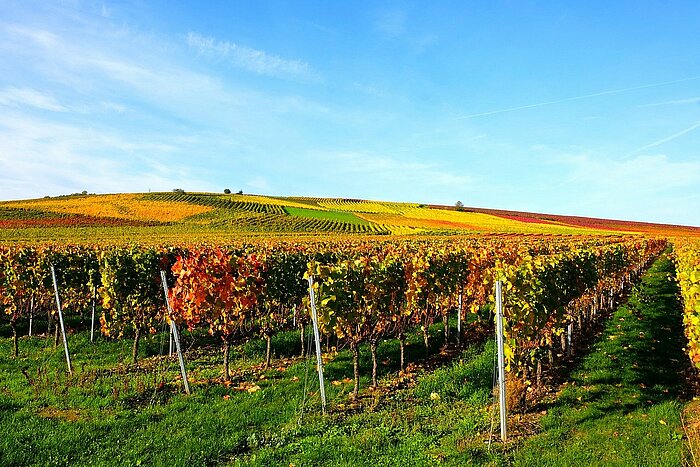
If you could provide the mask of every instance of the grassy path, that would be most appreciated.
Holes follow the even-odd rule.
[[[672,280],[673,264],[664,254],[644,276],[642,282],[636,286],[627,304],[621,306],[607,323],[604,332],[589,354],[581,362],[542,421],[543,433],[530,439],[514,453],[513,466],[570,466],[577,465],[624,466],[682,466],[683,446],[680,416],[682,405],[678,400],[683,388],[680,374],[687,360],[683,352],[684,341],[676,283]]]

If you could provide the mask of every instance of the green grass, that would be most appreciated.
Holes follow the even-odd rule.
[[[331,211],[322,211],[318,210],[293,207],[285,207],[284,209],[292,216],[328,220],[357,225],[370,225],[370,223],[358,217],[354,214],[349,212]]]
[[[550,407],[542,421],[543,433],[529,440],[514,454],[513,466],[561,466],[584,465],[617,466],[678,466],[682,464],[683,443],[680,416],[682,405],[679,400],[683,386],[679,374],[686,366],[686,357],[683,353],[684,341],[676,283],[672,281],[673,265],[667,256],[663,256],[652,267],[634,290],[627,304],[620,307],[606,324],[604,333],[573,374],[557,401]]]
[[[461,358],[419,379],[414,387],[377,395],[366,391],[359,409],[346,409],[353,384],[342,380],[352,376],[352,359],[348,350],[340,350],[325,366],[330,415],[321,416],[314,361],[294,359],[300,348],[298,332],[284,333],[273,338],[273,350],[277,359],[269,371],[260,371],[265,345],[260,338],[239,345],[232,351],[234,386],[244,381],[259,385],[261,389],[251,394],[211,381],[221,375],[221,358],[217,342],[205,335],[193,336],[185,332],[183,339],[194,395],[184,396],[178,383],[178,368],[174,358],[157,357],[168,340],[159,334],[142,341],[141,361],[137,367],[130,364],[130,340],[89,342],[89,333],[77,316],[69,319],[69,341],[74,367],[74,376],[67,375],[61,346],[54,348],[53,339],[21,337],[19,359],[9,358],[11,347],[7,326],[0,326],[0,419],[0,465],[252,465],[311,465],[321,462],[331,465],[395,465],[417,459],[422,465],[457,454],[457,441],[484,430],[490,420],[487,406],[490,396],[493,344],[468,348]],[[387,384],[395,379],[398,366],[398,343],[386,340],[379,346],[380,377]],[[419,361],[425,357],[420,335],[411,335],[407,350],[409,361]],[[368,349],[364,348],[361,355],[362,389],[369,387],[370,361]],[[441,325],[431,328],[433,354],[441,344]],[[45,331],[46,320],[35,320],[34,330]],[[439,401],[430,397],[433,392],[440,395]],[[19,333],[26,334],[26,322]]]
[[[556,401],[547,406],[540,434],[513,446],[496,443],[489,448],[488,441],[495,417],[492,405],[493,340],[466,348],[456,358],[413,379],[397,379],[398,343],[384,340],[379,347],[380,384],[393,386],[394,390],[373,392],[368,389],[371,362],[367,348],[361,350],[362,394],[358,405],[348,397],[353,385],[342,380],[352,376],[352,357],[346,349],[338,350],[324,366],[330,412],[321,416],[314,361],[295,358],[300,348],[298,332],[282,333],[273,339],[274,362],[272,370],[260,370],[265,348],[261,338],[238,344],[232,352],[233,387],[243,382],[260,385],[260,390],[249,394],[212,380],[221,376],[221,357],[216,340],[206,335],[182,334],[194,395],[182,395],[176,359],[158,356],[167,344],[164,333],[143,340],[140,365],[130,365],[131,341],[103,341],[91,344],[84,323],[74,316],[67,325],[76,331],[69,335],[75,370],[73,377],[66,374],[61,346],[54,349],[52,339],[22,337],[19,360],[9,358],[11,351],[8,325],[0,325],[0,465],[208,465],[257,466],[322,465],[326,466],[463,465],[570,466],[587,465],[680,465],[683,447],[679,420],[681,384],[678,373],[684,366],[683,345],[675,283],[670,280],[672,265],[666,257],[658,261],[635,289],[628,303],[616,312],[590,353],[582,359]],[[410,362],[420,362],[425,356],[420,334],[411,334],[407,351]],[[432,354],[441,346],[441,324],[431,327]],[[45,330],[46,321],[36,320],[35,330]]]
[[[464,353],[460,359],[420,379],[414,388],[397,392],[375,408],[370,407],[359,413],[351,414],[335,413],[322,420],[299,427],[292,442],[281,446],[264,446],[235,461],[233,465],[326,465],[333,466],[356,465],[431,465],[439,462],[451,465],[461,465],[470,460],[461,447],[466,439],[471,439],[488,429],[492,414],[489,408],[494,345],[491,340],[486,346],[477,346]]]

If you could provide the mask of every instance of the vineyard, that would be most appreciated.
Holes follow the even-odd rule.
[[[685,343],[668,344],[700,368],[700,242],[691,236],[624,235],[598,229],[574,236],[579,230],[553,220],[433,208],[410,204],[328,199],[174,193],[107,195],[4,203],[0,209],[5,237],[0,249],[0,388],[0,457],[5,465],[90,463],[135,464],[289,465],[289,458],[308,465],[335,459],[338,450],[361,464],[418,458],[421,465],[435,462],[527,465],[530,426],[538,424],[544,401],[552,398],[580,360],[595,355],[595,338],[605,331],[612,346],[622,339],[621,329],[647,317],[621,312],[625,303],[654,301],[641,285],[653,273],[675,288],[671,273],[653,272],[666,257],[673,258],[679,291],[668,300],[682,299]],[[497,280],[503,289],[503,330],[508,404],[514,444],[498,444],[494,435],[493,340]],[[101,452],[84,451],[68,439],[87,435]],[[182,430],[176,446],[168,449],[163,431],[174,425]],[[647,335],[658,330],[644,327],[636,339],[659,347],[664,338]],[[628,342],[604,351],[606,361],[634,347]],[[119,453],[114,436],[130,438],[131,448]],[[172,322],[181,333],[179,338],[167,329]],[[56,237],[46,242],[34,229]],[[414,233],[403,238],[390,234],[397,231]],[[326,452],[322,444],[331,440],[334,448]],[[32,460],[35,451],[49,457]],[[324,384],[315,374],[323,368]],[[169,216],[159,212],[177,206]],[[675,430],[662,419],[663,430]],[[203,439],[201,448],[190,440]]]
[[[677,275],[684,306],[684,314],[683,321],[685,328],[685,334],[688,340],[688,351],[690,359],[696,367],[700,368],[700,242],[686,242],[679,242],[676,252]]]
[[[97,242],[124,244],[134,241],[153,243],[195,243],[201,241],[226,242],[248,237],[264,236],[293,237],[323,235],[379,236],[394,235],[486,235],[490,234],[575,235],[638,235],[699,237],[700,232],[698,228],[492,210],[351,199],[295,197],[276,197],[257,195],[172,192],[166,193],[92,195],[77,195],[0,203],[0,243],[53,242],[91,244]]]
[[[401,340],[411,327],[426,329],[437,319],[447,323],[451,313],[457,313],[460,320],[486,325],[493,319],[483,311],[489,308],[490,291],[496,278],[503,280],[509,293],[506,303],[506,328],[508,363],[516,373],[525,373],[545,361],[552,362],[557,336],[561,336],[562,352],[567,351],[563,332],[574,323],[581,332],[628,287],[666,244],[658,240],[628,240],[623,238],[605,241],[588,239],[550,241],[474,240],[381,241],[328,241],[315,244],[285,243],[238,244],[226,247],[193,246],[185,247],[10,247],[0,250],[2,307],[9,320],[17,355],[17,320],[51,312],[54,292],[50,267],[55,268],[64,307],[83,311],[94,305],[103,310],[100,321],[104,336],[122,338],[126,332],[134,335],[134,363],[137,357],[139,340],[143,333],[154,333],[164,316],[164,297],[159,285],[160,270],[171,278],[170,296],[174,313],[169,318],[191,330],[203,326],[223,341],[225,362],[231,342],[263,334],[268,342],[268,361],[271,336],[288,329],[293,320],[304,326],[307,292],[305,277],[313,276],[321,307],[319,323],[322,334],[335,336],[351,348],[357,360],[359,346],[368,341],[375,350],[378,340],[390,338]],[[355,396],[360,376],[355,372]],[[230,378],[224,362],[224,380]],[[372,352],[376,374],[376,354]]]

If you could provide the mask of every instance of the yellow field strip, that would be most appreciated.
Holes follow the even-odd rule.
[[[213,207],[184,203],[174,203],[166,201],[156,201],[140,199],[141,195],[137,194],[113,194],[109,195],[94,195],[59,198],[50,198],[35,200],[3,203],[3,206],[10,207],[34,209],[59,213],[76,214],[98,217],[106,217],[132,220],[170,222],[179,221],[187,217],[212,211]]]

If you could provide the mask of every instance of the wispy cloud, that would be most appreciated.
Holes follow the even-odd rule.
[[[261,176],[257,176],[249,180],[244,184],[247,190],[259,193],[270,193],[274,191],[269,182],[266,178]]]
[[[680,188],[696,186],[700,183],[700,161],[675,161],[664,155],[641,155],[627,160],[612,160],[599,157],[595,157],[590,154],[581,154],[565,157],[560,160],[571,168],[569,182],[585,184],[587,193],[597,191],[609,199],[613,199],[617,202],[641,194],[662,192]]]
[[[671,100],[660,102],[645,104],[638,106],[641,107],[651,107],[673,105],[700,104],[700,96],[696,97],[688,98],[683,99]]]
[[[403,10],[390,10],[381,12],[378,14],[374,22],[375,28],[380,32],[390,37],[398,37],[406,32],[407,13]]]
[[[200,190],[221,189],[219,185],[228,173],[248,173],[251,180],[239,188],[267,191],[271,185],[263,171],[266,159],[259,154],[268,154],[284,143],[286,155],[300,138],[289,120],[301,118],[315,119],[334,115],[334,109],[295,93],[274,92],[252,85],[233,83],[222,74],[204,73],[192,54],[180,53],[193,50],[179,37],[164,37],[141,32],[99,19],[78,31],[45,30],[43,25],[0,24],[0,62],[15,65],[19,71],[0,86],[0,199],[24,197],[80,191],[143,191],[149,188],[168,190],[175,186]],[[287,71],[286,77],[314,72],[306,65],[292,66],[281,59],[276,62],[264,53],[260,70],[267,73]]]
[[[66,105],[60,102],[50,94],[31,88],[19,88],[10,86],[0,90],[0,106],[19,108],[29,108],[64,113],[71,112],[85,114],[100,112],[109,112],[122,113],[127,111],[127,107],[117,102],[109,101],[102,101],[94,103],[73,103]]]
[[[409,22],[409,13],[404,9],[396,8],[379,11],[375,13],[373,21],[374,29],[389,39],[397,39],[408,45],[413,52],[417,54],[422,54],[427,50],[438,42],[439,38],[433,31],[425,32],[417,31],[413,28],[415,21]]]
[[[170,163],[180,148],[166,136],[162,134],[162,139],[146,139],[136,140],[133,135],[125,136],[109,131],[61,123],[54,123],[44,119],[25,116],[12,112],[0,116],[0,174],[2,198],[36,197],[47,194],[61,194],[83,190],[105,192],[145,191],[149,189],[168,190],[175,186],[195,187],[206,186],[204,176],[198,177],[190,170],[184,170],[177,164]]]
[[[337,35],[338,31],[333,28],[328,27],[322,24],[317,23],[312,21],[303,21],[303,24],[307,25],[317,30],[328,34]]]
[[[316,79],[317,75],[308,63],[300,60],[290,60],[256,49],[226,41],[220,41],[191,32],[187,36],[187,43],[200,54],[227,61],[237,67],[260,74],[281,77],[285,77],[309,79]]]
[[[26,38],[44,47],[52,47],[56,45],[59,40],[59,36],[49,31],[42,29],[34,28],[16,24],[10,24],[5,26],[6,31],[12,35]]]
[[[123,104],[95,106],[91,101],[102,98],[102,102],[111,102],[115,93],[122,99],[130,100],[144,104],[191,122],[240,128],[245,124],[231,109],[245,107],[255,112],[259,109],[278,109],[282,112],[302,109],[306,106],[318,112],[314,105],[300,98],[287,100],[283,97],[265,95],[252,90],[229,86],[216,76],[205,74],[159,53],[156,47],[146,47],[143,43],[155,42],[150,37],[127,31],[120,33],[108,28],[103,34],[121,36],[119,46],[102,41],[91,32],[87,34],[95,41],[88,41],[70,36],[61,36],[39,28],[11,25],[5,27],[6,41],[18,58],[31,57],[32,71],[66,90],[78,103],[60,105],[78,112],[87,113],[93,110],[124,110]]]
[[[697,225],[697,194],[695,189],[700,183],[700,161],[678,161],[663,155],[641,155],[625,160],[615,160],[603,155],[585,152],[574,154],[560,154],[551,161],[562,165],[564,170],[559,177],[566,186],[558,188],[549,195],[556,198],[562,213],[619,219]]]
[[[604,91],[543,102],[513,107],[494,110],[455,117],[455,120],[470,119],[479,117],[499,114],[551,105],[603,96],[623,93],[638,90],[664,86],[700,79],[700,75],[681,79],[655,83]]]
[[[21,107],[26,106],[42,110],[47,110],[57,112],[66,112],[70,110],[58,102],[54,97],[31,88],[26,88],[8,87],[0,91],[0,105],[16,107]]]
[[[665,137],[643,146],[635,149],[629,152],[628,155],[632,155],[651,148],[656,147],[674,140],[694,130],[700,126],[700,120],[692,125],[673,134],[669,136]]]
[[[451,171],[431,163],[401,160],[390,156],[358,151],[340,151],[314,155],[314,159],[319,163],[324,173],[333,174],[340,180],[345,179],[362,180],[366,183],[385,187],[392,185],[410,184],[424,190],[438,187],[442,189],[467,188],[474,184],[475,180],[472,176]]]

